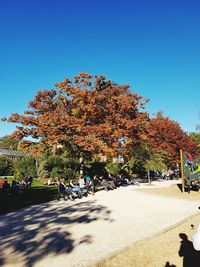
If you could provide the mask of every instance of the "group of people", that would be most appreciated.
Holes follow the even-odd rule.
[[[94,186],[89,176],[88,175],[85,179],[81,176],[79,180],[80,181],[78,181],[71,179],[69,180],[68,185],[66,184],[64,179],[57,180],[58,192],[58,201],[62,195],[64,199],[66,199],[66,195],[69,199],[73,200],[77,195],[80,199],[84,195],[86,196],[91,193],[92,194],[94,194]]]
[[[99,189],[103,189],[107,191],[109,190],[113,190],[122,185],[130,185],[131,181],[127,178],[122,176],[116,177],[110,177],[112,176],[106,177],[101,176],[99,177],[95,176],[91,179],[90,176],[85,176],[87,177],[80,176],[79,180],[71,179],[69,180],[68,184],[66,184],[64,179],[57,179],[58,193],[58,201],[62,196],[65,200],[67,196],[70,200],[74,200],[75,197],[81,198],[84,196],[88,196],[88,194],[90,194],[94,195]]]
[[[0,181],[0,193],[4,194],[5,195],[11,194],[12,195],[17,195],[21,193],[26,189],[31,189],[33,179],[32,176],[28,176],[23,180],[17,181],[14,179],[13,178],[12,182],[9,182],[7,177],[6,177]]]

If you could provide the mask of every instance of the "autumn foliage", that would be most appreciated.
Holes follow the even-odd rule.
[[[90,152],[94,154],[115,155],[118,153],[128,153],[138,143],[142,140],[147,138],[148,115],[144,110],[147,100],[140,96],[130,91],[129,85],[118,85],[102,76],[91,75],[84,73],[80,73],[80,75],[75,76],[73,81],[67,78],[60,83],[55,84],[55,89],[49,90],[45,90],[38,92],[34,100],[29,103],[29,110],[25,111],[23,115],[13,114],[6,120],[19,124],[14,135],[19,138],[30,136],[40,138],[49,145],[61,144],[64,146],[70,146],[79,151],[85,152]]]
[[[178,123],[172,120],[171,120],[167,117],[160,116],[156,118],[152,118],[149,123],[149,129],[148,142],[150,147],[152,151],[152,153],[163,153],[163,151],[166,155],[166,161],[168,162],[175,163],[179,163],[180,159],[180,148],[181,150],[190,152],[193,156],[199,153],[198,145],[183,131]]]
[[[148,146],[149,152],[153,153],[165,155],[166,162],[179,163],[179,153],[180,149],[187,151],[194,155],[198,154],[198,146],[181,128],[178,123],[169,119],[161,114],[155,118],[150,119],[148,114],[145,110],[145,104],[149,101],[141,96],[130,91],[129,85],[119,85],[109,80],[102,76],[91,75],[86,73],[81,73],[72,80],[67,78],[59,83],[55,84],[55,89],[39,91],[33,100],[29,104],[29,109],[22,115],[15,113],[11,115],[8,119],[3,118],[2,120],[18,124],[17,129],[13,136],[20,139],[24,137],[31,136],[35,138],[40,138],[40,144],[31,144],[21,143],[21,148],[27,152],[31,151],[33,155],[42,155],[48,147],[54,147],[59,144],[79,153],[89,153],[93,155],[100,155],[115,156],[119,154],[127,156],[131,155],[133,151],[139,144],[144,143]]]

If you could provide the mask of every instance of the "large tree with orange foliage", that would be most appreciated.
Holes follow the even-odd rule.
[[[175,163],[179,163],[180,159],[180,149],[184,150],[182,151],[187,151],[196,156],[199,152],[198,144],[194,142],[190,136],[189,136],[183,131],[178,123],[168,118],[161,115],[151,119],[149,123],[149,131],[148,142],[152,152],[159,153],[166,153],[166,161],[168,162]]]
[[[80,73],[80,75],[75,76],[73,81],[67,78],[60,83],[55,84],[55,89],[49,90],[45,90],[38,92],[34,100],[29,103],[29,110],[25,111],[24,115],[12,114],[6,121],[14,123],[18,123],[17,129],[14,135],[21,138],[26,136],[41,137],[43,141],[50,145],[61,144],[71,146],[79,151],[86,152],[90,152],[94,154],[115,155],[118,153],[128,153],[129,149],[146,137],[146,130],[148,119],[148,115],[144,110],[147,100],[140,96],[130,91],[129,85],[118,85],[102,76],[91,75],[84,73]],[[126,139],[126,143],[122,145],[122,139]]]

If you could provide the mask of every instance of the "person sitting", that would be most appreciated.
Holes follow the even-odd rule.
[[[73,201],[74,200],[73,196],[73,192],[71,187],[67,187],[66,186],[65,191],[69,199]]]
[[[88,176],[86,176],[85,179],[85,184],[86,186],[85,187],[88,193],[90,193],[94,195],[94,188],[93,183],[90,177]]]
[[[116,187],[114,183],[114,181],[113,181],[111,176],[110,175],[107,179],[107,188],[111,190],[117,189],[116,188]]]
[[[88,196],[88,192],[89,194],[88,189],[86,186],[85,181],[83,176],[80,176],[79,179],[79,186],[81,190],[82,193],[86,196]]]
[[[19,183],[19,187],[21,192],[23,192],[26,188],[26,184],[24,180],[20,180]]]
[[[28,176],[25,178],[26,186],[27,189],[31,189],[33,180],[33,177],[29,175],[30,176]]]
[[[99,179],[99,185],[104,187],[104,190],[107,191],[108,191],[108,183],[106,179],[102,176],[100,176]]]
[[[51,178],[49,178],[47,182],[47,184],[48,186],[55,185],[55,181]]]
[[[10,185],[8,181],[8,179],[6,176],[4,179],[4,183],[3,181],[1,188],[2,189],[2,193],[5,193],[3,194],[7,193],[7,195],[10,191]]]
[[[14,180],[16,179],[12,180],[11,189],[11,194],[16,195],[20,194],[21,192],[20,187],[16,180]]]
[[[82,194],[81,189],[78,183],[72,179],[71,179],[69,183],[69,188],[70,188],[73,190],[71,191],[77,193],[79,198],[82,198]]]
[[[7,177],[6,177],[0,181],[0,187],[1,189],[5,181],[6,178],[7,180]]]
[[[99,191],[98,190],[98,186],[100,185],[100,182],[96,175],[95,175],[92,180],[94,191],[95,192]]]

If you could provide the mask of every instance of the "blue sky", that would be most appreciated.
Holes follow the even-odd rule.
[[[81,72],[86,72],[94,74],[103,74],[108,78],[120,84],[129,83],[133,91],[151,100],[146,107],[148,112],[152,114],[159,110],[163,110],[166,115],[178,122],[185,131],[195,131],[196,125],[200,123],[199,113],[200,109],[200,16],[200,1],[142,0],[138,1],[130,0],[83,0],[0,0],[0,23],[1,27],[0,44],[0,88],[1,92],[0,117],[5,117],[16,112],[21,113],[27,109],[27,103],[32,100],[38,90],[45,89],[51,89],[55,83],[60,81],[65,77],[71,77]],[[0,136],[12,133],[15,127],[11,124],[0,122]]]

